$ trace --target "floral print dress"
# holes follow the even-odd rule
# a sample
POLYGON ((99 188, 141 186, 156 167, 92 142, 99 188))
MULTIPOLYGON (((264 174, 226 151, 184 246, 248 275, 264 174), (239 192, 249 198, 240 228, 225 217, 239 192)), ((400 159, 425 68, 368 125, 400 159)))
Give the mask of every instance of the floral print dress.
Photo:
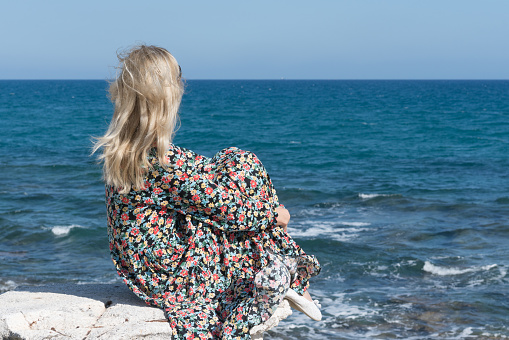
POLYGON ((320 267, 314 256, 307 255, 280 226, 276 226, 276 208, 279 204, 276 192, 263 165, 253 153, 233 148, 222 150, 210 159, 183 148, 171 145, 166 154, 170 166, 165 168, 160 165, 154 148, 149 153, 150 165, 143 188, 134 188, 127 194, 121 194, 114 187, 106 186, 109 240, 111 255, 118 273, 131 290, 147 303, 164 309, 175 339, 250 339, 249 329, 267 320, 276 309, 290 287, 302 294, 307 288, 309 278, 319 273, 320 267))

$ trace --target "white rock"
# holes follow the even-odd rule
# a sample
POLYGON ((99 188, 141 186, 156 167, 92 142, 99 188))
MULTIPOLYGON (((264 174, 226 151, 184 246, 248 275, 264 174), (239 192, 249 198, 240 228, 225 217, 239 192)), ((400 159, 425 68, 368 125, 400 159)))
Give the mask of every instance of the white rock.
MULTIPOLYGON (((171 339, 171 329, 161 309, 148 306, 137 297, 122 283, 116 284, 60 284, 31 287, 24 287, 0 295, 0 338, 5 339, 108 339, 171 339)), ((288 303, 285 299, 273 316, 263 324, 251 328, 252 339, 262 340, 264 331, 277 326, 279 322, 287 317, 292 313, 288 303)))
POLYGON ((98 339, 107 337, 111 339, 137 339, 141 337, 149 338, 153 336, 159 337, 163 334, 167 339, 171 333, 169 324, 165 322, 159 322, 153 320, 164 320, 163 310, 148 306, 139 299, 124 285, 119 283, 114 285, 100 284, 77 285, 73 284, 63 284, 33 287, 25 287, 15 291, 10 291, 0 295, 0 335, 3 339, 7 338, 36 339, 98 339))

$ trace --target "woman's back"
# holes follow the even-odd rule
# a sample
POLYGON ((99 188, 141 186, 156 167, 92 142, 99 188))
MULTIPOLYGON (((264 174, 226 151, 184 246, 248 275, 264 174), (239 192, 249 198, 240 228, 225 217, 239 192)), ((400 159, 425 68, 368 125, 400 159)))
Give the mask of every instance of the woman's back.
MULTIPOLYGON (((233 148, 224 149, 210 159, 170 143, 168 131, 159 132, 156 116, 172 115, 165 103, 177 103, 171 99, 181 90, 169 81, 166 89, 168 98, 157 106, 150 90, 134 87, 138 82, 125 80, 130 78, 136 65, 128 56, 124 61, 122 72, 112 87, 115 112, 109 131, 99 141, 95 148, 103 147, 102 157, 105 172, 109 238, 112 258, 118 273, 127 285, 145 302, 163 308, 176 338, 249 338, 249 329, 267 320, 277 308, 290 287, 302 294, 307 288, 309 278, 320 271, 319 264, 313 256, 306 255, 283 229, 276 211, 281 211, 276 193, 265 168, 253 153, 233 148)), ((156 83, 164 84, 164 77, 174 77, 175 65, 168 64, 170 70, 162 71, 148 77, 154 84, 154 78, 163 77, 156 83)), ((143 47, 132 52, 136 54, 152 47, 143 47)))

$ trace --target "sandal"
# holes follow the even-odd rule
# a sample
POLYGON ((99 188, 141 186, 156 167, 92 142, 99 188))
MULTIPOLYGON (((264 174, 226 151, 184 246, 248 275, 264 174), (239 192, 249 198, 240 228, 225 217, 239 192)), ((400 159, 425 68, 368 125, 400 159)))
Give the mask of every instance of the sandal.
POLYGON ((319 307, 321 307, 317 299, 312 302, 303 297, 292 289, 290 287, 285 297, 288 300, 291 307, 305 314, 312 319, 316 321, 320 321, 322 319, 322 315, 320 311, 319 307))

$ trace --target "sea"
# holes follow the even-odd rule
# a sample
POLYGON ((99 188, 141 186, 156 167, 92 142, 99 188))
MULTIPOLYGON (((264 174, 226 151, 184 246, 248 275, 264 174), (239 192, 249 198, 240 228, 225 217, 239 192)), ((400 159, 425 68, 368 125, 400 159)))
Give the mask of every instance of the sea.
MULTIPOLYGON (((316 255, 322 266, 322 273, 311 280, 310 294, 322 304, 323 319, 318 323, 297 312, 265 334, 265 339, 508 339, 509 331, 509 80, 187 80, 175 144, 209 156, 230 145, 254 152, 266 166, 282 202, 292 214, 288 231, 307 253, 316 255)), ((120 283, 109 256, 103 181, 96 157, 90 155, 93 138, 104 134, 114 109, 107 96, 107 80, 1 80, 0 93, 0 293, 22 286, 55 283, 120 283)))

